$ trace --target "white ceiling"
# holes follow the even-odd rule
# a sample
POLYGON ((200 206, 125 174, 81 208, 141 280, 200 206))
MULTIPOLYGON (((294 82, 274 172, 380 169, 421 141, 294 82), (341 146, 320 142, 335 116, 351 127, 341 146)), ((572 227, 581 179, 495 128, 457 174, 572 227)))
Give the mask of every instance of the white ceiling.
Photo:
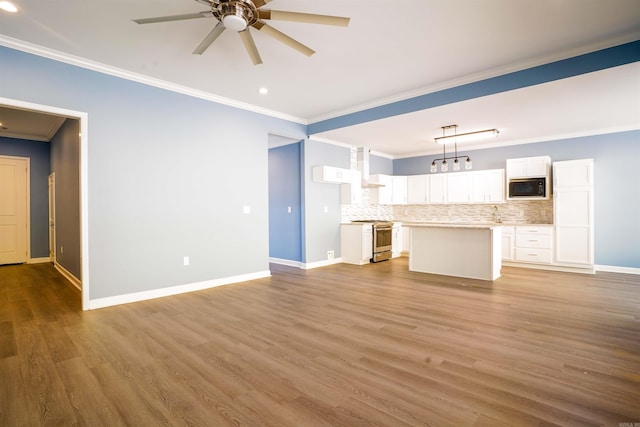
MULTIPOLYGON (((40 47, 77 58, 260 108, 280 116, 308 123, 369 107, 631 41, 640 39, 640 0, 394 0, 330 0, 316 1, 274 0, 262 8, 351 17, 348 28, 274 21, 269 24, 314 49, 318 53, 308 58, 261 32, 251 31, 264 64, 253 66, 237 34, 226 30, 202 56, 190 54, 215 24, 215 17, 137 26, 131 19, 204 11, 207 7, 192 0, 67 0, 63 1, 13 0, 20 11, 16 14, 0 13, 0 44, 36 52, 40 47), (266 96, 256 92, 261 86, 270 89, 266 96)), ((443 125, 458 123, 460 132, 498 126, 503 131, 499 140, 531 142, 549 135, 593 133, 594 129, 640 128, 638 68, 624 66, 606 73, 623 73, 627 85, 614 85, 616 94, 626 90, 625 108, 603 88, 620 75, 589 75, 438 108, 324 134, 320 136, 355 145, 367 145, 374 150, 396 156, 425 152, 424 144, 443 125), (615 106, 591 112, 582 101, 596 97, 615 106), (596 93, 576 96, 596 84, 596 93), (563 113, 563 121, 552 121, 559 111, 563 113), (580 112, 567 117, 566 111, 580 112)))

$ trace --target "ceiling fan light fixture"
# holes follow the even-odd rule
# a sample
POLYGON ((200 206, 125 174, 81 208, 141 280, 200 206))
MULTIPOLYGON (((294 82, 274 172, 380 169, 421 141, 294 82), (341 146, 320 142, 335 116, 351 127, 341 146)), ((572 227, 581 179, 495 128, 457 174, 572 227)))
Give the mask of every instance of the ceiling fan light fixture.
POLYGON ((245 30, 247 27, 247 21, 243 17, 233 14, 227 14, 222 19, 223 24, 227 29, 239 32, 245 30))
POLYGON ((0 1, 0 10, 3 10, 10 13, 16 13, 18 9, 17 8, 14 4, 8 1, 0 1))

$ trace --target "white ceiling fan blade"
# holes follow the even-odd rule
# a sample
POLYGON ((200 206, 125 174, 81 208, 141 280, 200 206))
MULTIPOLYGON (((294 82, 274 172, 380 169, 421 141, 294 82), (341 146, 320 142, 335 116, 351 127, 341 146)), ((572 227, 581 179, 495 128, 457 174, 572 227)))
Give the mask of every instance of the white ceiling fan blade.
POLYGON ((154 23, 175 21, 193 19, 208 17, 213 16, 211 11, 205 11, 201 12, 188 14, 175 15, 158 17, 138 19, 132 20, 138 24, 147 24, 154 23))
POLYGON ((262 64, 262 60, 252 37, 249 31, 249 28, 239 32, 240 37, 254 65, 262 64))
POLYGON ((224 25, 219 21, 218 23, 193 52, 193 54, 202 54, 217 38, 225 29, 224 25))
POLYGON ((312 56, 315 52, 315 51, 306 46, 287 35, 272 27, 265 23, 258 21, 253 26, 257 29, 269 35, 279 41, 302 53, 307 56, 312 56))
POLYGON ((340 26, 349 26, 350 18, 334 16, 302 13, 276 10, 258 10, 260 19, 285 21, 318 24, 340 26))

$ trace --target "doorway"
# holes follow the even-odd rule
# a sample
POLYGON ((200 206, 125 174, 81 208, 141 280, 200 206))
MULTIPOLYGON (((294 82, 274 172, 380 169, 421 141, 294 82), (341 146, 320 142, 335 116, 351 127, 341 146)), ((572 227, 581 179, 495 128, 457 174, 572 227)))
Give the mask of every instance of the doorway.
POLYGON ((79 210, 80 248, 80 269, 79 280, 81 284, 82 306, 83 310, 87 310, 91 307, 89 298, 90 292, 89 269, 88 224, 88 156, 87 152, 88 142, 88 114, 85 112, 74 111, 47 105, 37 104, 14 99, 0 97, 0 106, 26 111, 33 111, 78 120, 79 124, 79 171, 80 178, 79 193, 80 205, 79 210))

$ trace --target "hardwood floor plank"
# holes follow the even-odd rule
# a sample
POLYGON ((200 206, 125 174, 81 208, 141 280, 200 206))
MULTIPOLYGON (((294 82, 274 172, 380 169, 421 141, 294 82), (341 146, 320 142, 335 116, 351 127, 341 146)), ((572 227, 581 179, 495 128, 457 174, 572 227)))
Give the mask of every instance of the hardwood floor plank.
POLYGON ((502 277, 494 283, 409 272, 406 257, 364 266, 339 264, 311 270, 272 265, 272 277, 192 293, 81 313, 79 296, 50 264, 0 267, 0 411, 0 425, 148 425, 401 426, 617 426, 621 423, 640 421, 640 276, 611 273, 587 275, 503 267, 502 277))
POLYGON ((23 414, 29 421, 25 425, 64 425, 78 421, 69 402, 67 391, 58 373, 47 343, 48 336, 42 334, 42 330, 31 322, 27 322, 19 327, 16 331, 16 339, 19 351, 16 361, 19 362, 17 366, 18 381, 23 387, 21 393, 11 398, 23 405, 22 409, 23 414))
POLYGON ((8 321, 0 322, 0 359, 9 357, 17 355, 17 347, 15 337, 14 325, 13 322, 8 321))

